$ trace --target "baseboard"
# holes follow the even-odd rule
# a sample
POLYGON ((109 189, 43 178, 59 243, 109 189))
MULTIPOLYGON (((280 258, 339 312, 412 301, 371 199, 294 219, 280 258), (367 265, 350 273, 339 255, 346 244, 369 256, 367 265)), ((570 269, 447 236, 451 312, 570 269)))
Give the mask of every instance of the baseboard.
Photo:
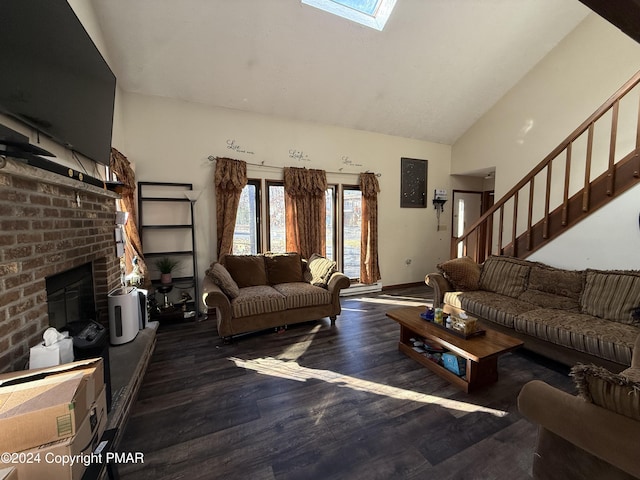
POLYGON ((340 291, 340 296, 349 296, 380 292, 383 289, 381 280, 373 284, 352 284, 348 289, 344 289, 340 291))
POLYGON ((423 283, 425 282, 414 282, 410 283, 400 284, 384 286, 383 285, 382 290, 390 290, 404 288, 419 287, 417 286, 427 285, 423 283))

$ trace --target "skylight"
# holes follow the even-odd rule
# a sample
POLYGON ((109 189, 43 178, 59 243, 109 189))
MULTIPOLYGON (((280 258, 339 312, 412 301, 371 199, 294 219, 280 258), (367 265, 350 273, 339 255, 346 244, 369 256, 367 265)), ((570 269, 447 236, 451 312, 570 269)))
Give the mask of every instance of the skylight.
POLYGON ((381 31, 384 27, 395 5, 396 0, 301 0, 303 3, 366 26, 381 31))

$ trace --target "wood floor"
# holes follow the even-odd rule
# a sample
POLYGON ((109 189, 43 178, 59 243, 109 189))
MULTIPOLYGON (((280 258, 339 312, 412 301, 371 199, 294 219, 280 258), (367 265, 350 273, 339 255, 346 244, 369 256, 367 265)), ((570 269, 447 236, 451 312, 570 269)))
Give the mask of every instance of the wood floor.
POLYGON ((529 479, 537 430, 517 412, 516 397, 525 382, 537 378, 570 392, 574 391, 567 369, 519 351, 499 358, 499 382, 476 393, 466 395, 398 351, 399 325, 386 317, 384 312, 397 306, 430 303, 431 290, 426 286, 342 299, 343 311, 333 328, 328 319, 290 327, 283 333, 270 332, 248 336, 229 345, 222 344, 212 320, 159 327, 157 346, 118 451, 144 453, 144 464, 119 466, 122 479, 415 479, 529 479))

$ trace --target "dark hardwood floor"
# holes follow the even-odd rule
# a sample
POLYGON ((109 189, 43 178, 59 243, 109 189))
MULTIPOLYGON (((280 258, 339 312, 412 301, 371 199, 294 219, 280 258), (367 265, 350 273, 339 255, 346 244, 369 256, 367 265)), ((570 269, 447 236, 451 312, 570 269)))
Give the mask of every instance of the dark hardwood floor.
POLYGON ((570 392, 574 391, 567 369, 520 351, 499 358, 499 382, 476 393, 465 394, 398 351, 399 325, 386 317, 384 312, 400 305, 430 303, 431 290, 426 286, 342 299, 343 311, 333 328, 328 319, 290 327, 283 333, 268 332, 244 337, 227 346, 220 341, 213 320, 160 326, 157 346, 118 451, 144 453, 144 464, 120 465, 122 479, 470 479, 529 479, 537 430, 517 412, 516 395, 527 381, 537 378, 570 392))

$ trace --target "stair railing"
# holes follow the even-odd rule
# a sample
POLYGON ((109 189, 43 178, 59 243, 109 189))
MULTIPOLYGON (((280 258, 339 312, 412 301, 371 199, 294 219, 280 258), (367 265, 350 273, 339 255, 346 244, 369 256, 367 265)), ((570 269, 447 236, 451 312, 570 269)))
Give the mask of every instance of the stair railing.
POLYGON ((525 257, 605 203, 608 199, 622 192, 640 180, 640 101, 632 106, 632 116, 625 116, 625 132, 629 131, 629 121, 635 121, 635 144, 628 154, 616 161, 616 145, 618 139, 621 101, 640 83, 640 70, 510 190, 459 237, 452 239, 452 257, 457 256, 459 245, 462 245, 462 252, 480 263, 491 255, 506 255, 525 257), (612 119, 603 132, 608 136, 608 157, 603 173, 594 180, 594 167, 593 163, 596 123, 609 113, 612 119), (572 168, 577 169, 574 151, 579 143, 584 151, 584 176, 578 180, 579 189, 575 194, 571 193, 572 168), (564 156, 563 175, 555 173, 559 168, 553 168, 555 159, 561 161, 564 156), (622 171, 619 167, 623 164, 627 166, 622 171), (545 195, 543 200, 540 195, 541 191, 545 195), (587 145, 582 147, 581 142, 587 145))

